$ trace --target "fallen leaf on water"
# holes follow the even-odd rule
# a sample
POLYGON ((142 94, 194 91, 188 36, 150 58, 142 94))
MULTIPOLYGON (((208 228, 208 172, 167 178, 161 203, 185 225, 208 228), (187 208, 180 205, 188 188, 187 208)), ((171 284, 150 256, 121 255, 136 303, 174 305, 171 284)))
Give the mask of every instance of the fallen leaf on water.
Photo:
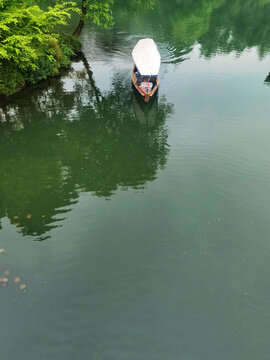
POLYGON ((19 228, 22 230, 23 230, 26 228, 24 227, 19 228))
POLYGON ((21 225, 18 223, 16 223, 15 226, 18 227, 21 225))
POLYGON ((15 220, 19 218, 18 216, 15 216, 13 217, 15 220))
POLYGON ((8 270, 7 270, 3 273, 6 275, 10 275, 10 271, 8 270))
POLYGON ((26 285, 25 284, 21 284, 20 286, 20 290, 22 290, 26 289, 26 285))
POLYGON ((14 279, 14 283, 16 283, 20 282, 20 277, 15 277, 14 279))
POLYGON ((45 215, 40 216, 43 218, 44 218, 47 216, 45 215))
POLYGON ((31 219, 32 218, 32 214, 28 214, 26 217, 27 219, 31 219))
POLYGON ((8 278, 2 278, 2 282, 5 283, 7 283, 8 282, 8 278))
POLYGON ((0 248, 0 253, 3 253, 5 250, 2 248, 0 248))

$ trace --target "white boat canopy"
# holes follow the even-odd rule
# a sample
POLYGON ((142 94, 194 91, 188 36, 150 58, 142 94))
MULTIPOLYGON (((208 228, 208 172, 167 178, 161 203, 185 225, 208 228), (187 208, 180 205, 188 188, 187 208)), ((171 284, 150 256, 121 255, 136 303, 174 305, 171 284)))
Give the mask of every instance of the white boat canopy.
POLYGON ((161 62, 160 54, 155 43, 152 39, 142 39, 138 41, 134 48, 132 52, 132 56, 135 63, 141 75, 145 76, 148 75, 158 75, 159 70, 161 62))

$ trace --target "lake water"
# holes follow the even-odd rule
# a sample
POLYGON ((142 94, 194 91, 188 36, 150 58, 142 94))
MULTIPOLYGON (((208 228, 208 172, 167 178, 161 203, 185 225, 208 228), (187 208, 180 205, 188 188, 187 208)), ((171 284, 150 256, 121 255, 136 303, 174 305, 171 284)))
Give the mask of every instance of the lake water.
POLYGON ((45 81, 2 104, 0 112, 0 276, 0 360, 7 360, 229 360, 269 360, 270 346, 270 79, 270 2, 250 0, 152 1, 152 8, 140 9, 131 1, 119 3, 115 10, 115 26, 107 31, 87 24, 81 36, 84 56, 75 60, 71 69, 58 78, 45 81), (156 41, 162 57, 159 92, 151 104, 144 104, 131 87, 132 47, 142 37, 152 37, 156 41))

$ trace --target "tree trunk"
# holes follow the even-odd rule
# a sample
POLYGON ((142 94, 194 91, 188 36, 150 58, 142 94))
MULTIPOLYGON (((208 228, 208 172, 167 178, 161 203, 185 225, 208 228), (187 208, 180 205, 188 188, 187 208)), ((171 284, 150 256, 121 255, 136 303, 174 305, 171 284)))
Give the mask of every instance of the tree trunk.
POLYGON ((78 25, 73 34, 73 36, 77 37, 77 38, 79 37, 81 33, 85 23, 85 19, 87 12, 87 2, 88 1, 84 0, 82 2, 82 17, 81 17, 78 25))

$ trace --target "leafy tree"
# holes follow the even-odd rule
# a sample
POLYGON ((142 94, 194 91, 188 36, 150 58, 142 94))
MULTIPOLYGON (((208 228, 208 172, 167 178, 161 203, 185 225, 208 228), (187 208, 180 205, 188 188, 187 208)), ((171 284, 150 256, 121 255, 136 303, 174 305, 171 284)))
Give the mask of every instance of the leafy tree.
POLYGON ((91 19, 94 23, 98 25, 102 25, 106 27, 114 24, 113 19, 111 5, 113 4, 113 0, 82 0, 81 11, 81 18, 78 25, 73 34, 74 36, 78 37, 81 33, 86 19, 91 19))
POLYGON ((2 62, 6 60, 14 63, 19 69, 24 70, 30 67, 35 70, 36 66, 35 60, 44 56, 52 62, 56 62, 58 57, 60 57, 59 50, 59 42, 60 36, 55 30, 58 25, 67 25, 67 21, 70 17, 70 12, 76 10, 76 4, 73 2, 64 2, 61 4, 57 4, 53 7, 49 7, 47 11, 41 10, 39 6, 35 5, 28 6, 24 1, 14 1, 1 0, 2 8, 0 15, 0 39, 1 43, 0 54, 0 61, 2 62))
MULTIPOLYGON (((81 18, 78 25, 73 34, 74 36, 79 37, 84 26, 86 20, 89 19, 95 24, 99 26, 103 26, 106 28, 110 26, 114 25, 114 21, 112 7, 114 3, 114 0, 82 0, 81 7, 81 18)), ((149 8, 153 7, 153 0, 125 0, 124 6, 128 8, 130 12, 135 13, 135 9, 140 8, 149 8)), ((121 0, 116 3, 122 3, 119 5, 123 5, 121 0)))
POLYGON ((39 80, 48 76, 57 74, 60 67, 67 64, 67 59, 70 57, 74 50, 69 41, 69 43, 55 30, 61 26, 65 26, 73 11, 78 11, 76 3, 72 2, 62 2, 43 10, 31 1, 26 1, 0 0, 0 41, 1 45, 0 50, 0 93, 8 94, 13 92, 28 82, 28 74, 33 73, 34 77, 29 82, 35 82, 35 77, 39 80))

